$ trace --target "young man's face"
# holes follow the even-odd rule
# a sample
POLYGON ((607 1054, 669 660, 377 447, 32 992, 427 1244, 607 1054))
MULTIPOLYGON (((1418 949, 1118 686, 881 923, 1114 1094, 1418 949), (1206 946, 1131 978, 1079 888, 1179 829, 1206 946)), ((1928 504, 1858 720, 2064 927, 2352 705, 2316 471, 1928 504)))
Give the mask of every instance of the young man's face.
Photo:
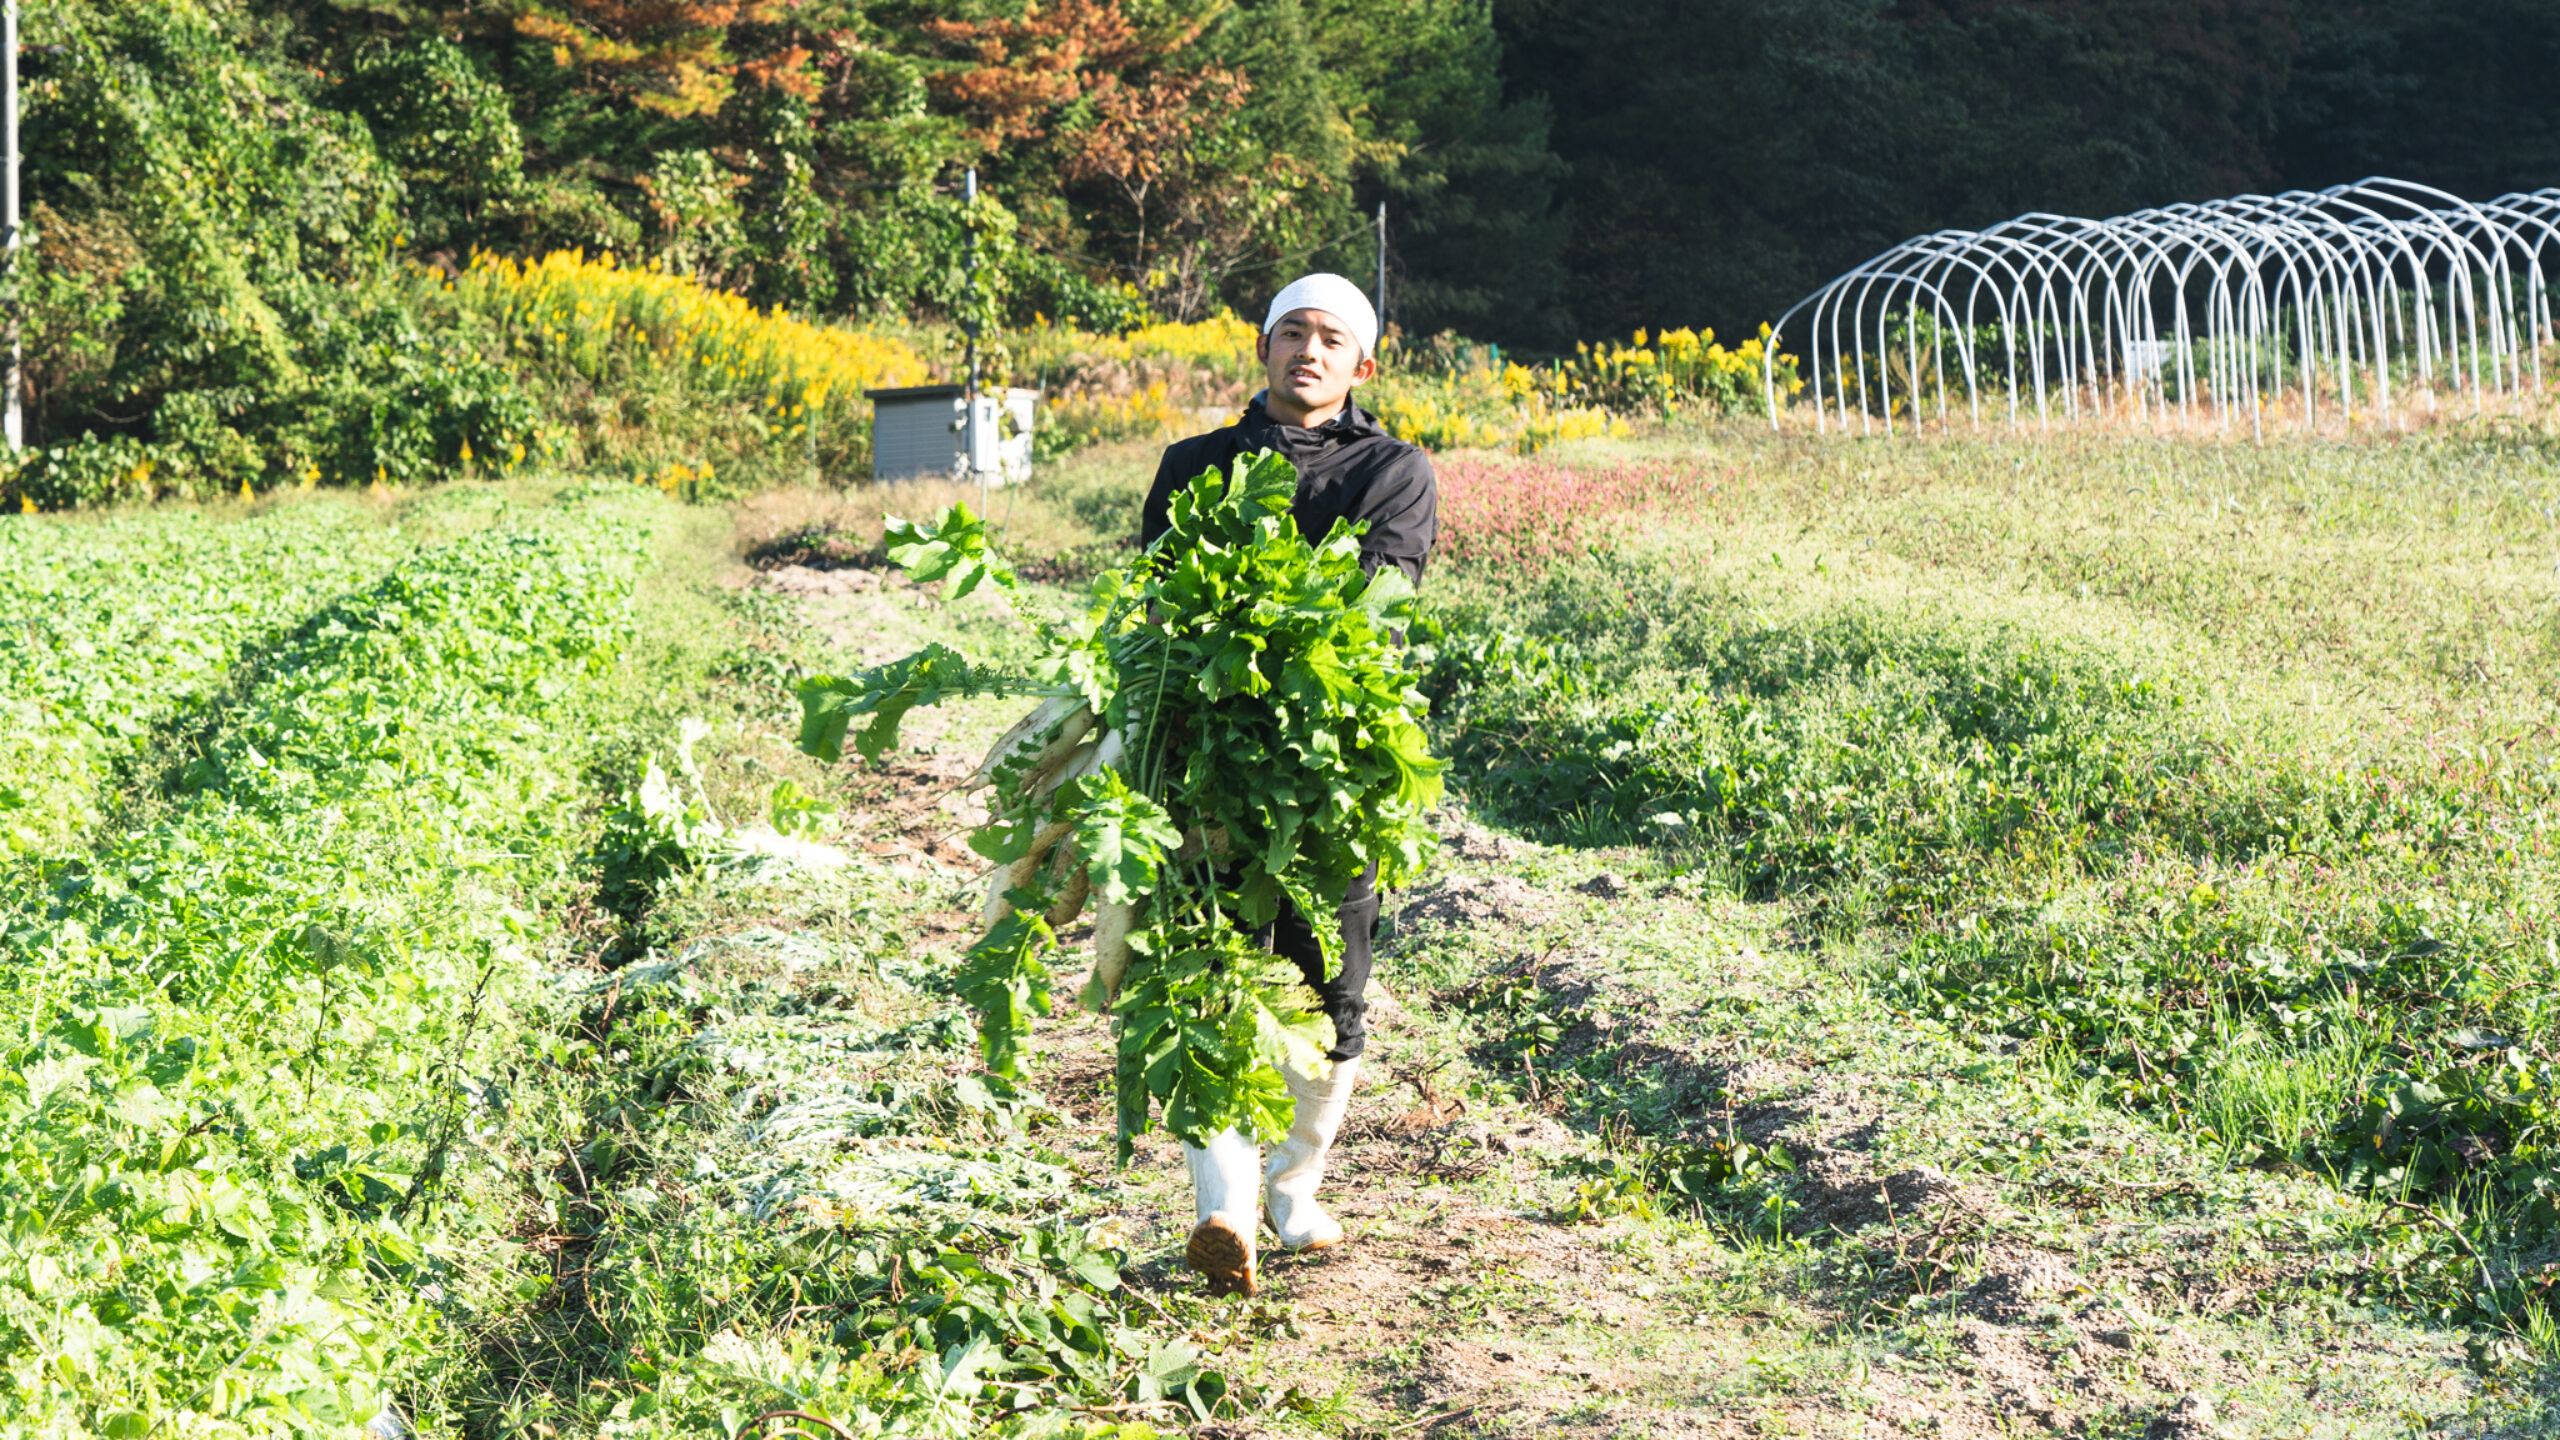
POLYGON ((1303 308, 1288 312, 1257 343, 1258 356, 1265 365, 1268 385, 1266 408, 1285 423, 1304 423, 1310 417, 1329 417, 1339 409, 1354 387, 1375 374, 1375 359, 1363 354, 1352 330, 1329 312, 1303 308))

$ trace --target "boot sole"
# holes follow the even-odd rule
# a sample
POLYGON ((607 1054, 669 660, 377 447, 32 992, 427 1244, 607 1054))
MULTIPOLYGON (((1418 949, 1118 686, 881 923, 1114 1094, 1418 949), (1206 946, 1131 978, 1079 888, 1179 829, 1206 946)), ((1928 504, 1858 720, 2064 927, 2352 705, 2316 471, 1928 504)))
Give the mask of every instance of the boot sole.
POLYGON ((1256 1268, 1250 1243, 1226 1222, 1214 1217, 1193 1229, 1186 1247, 1186 1258, 1190 1268, 1204 1277, 1212 1294, 1254 1296, 1257 1288, 1256 1268))

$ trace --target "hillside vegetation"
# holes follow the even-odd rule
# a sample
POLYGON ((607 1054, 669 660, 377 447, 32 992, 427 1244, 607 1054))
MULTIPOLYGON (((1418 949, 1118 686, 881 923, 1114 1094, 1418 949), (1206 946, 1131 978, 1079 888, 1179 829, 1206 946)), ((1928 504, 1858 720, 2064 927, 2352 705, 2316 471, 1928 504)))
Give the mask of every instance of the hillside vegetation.
MULTIPOLYGON (((21 287, 31 456, 0 478, 0 502, 51 509, 124 497, 478 476, 532 457, 741 489, 777 478, 858 476, 868 458, 855 389, 794 420, 706 359, 599 366, 631 333, 597 329, 567 353, 526 320, 532 300, 491 298, 482 254, 523 266, 615 260, 622 306, 633 274, 663 272, 798 320, 869 332, 853 377, 952 373, 968 326, 995 378, 1073 388, 1044 327, 1089 357, 1136 330, 1251 312, 1286 275, 1320 266, 1367 278, 1379 259, 1374 207, 1387 204, 1387 310, 1416 369, 1567 358, 1601 337, 1721 333, 1733 348, 1822 280, 1905 236, 2035 210, 2095 213, 2393 173, 2475 197, 2548 183, 2560 126, 2543 73, 2556 42, 2547 8, 2515 0, 2453 0, 2380 8, 2334 0, 1929 3, 1410 0, 1381 12, 1332 0, 990 0, 923 8, 903 0, 354 4, 331 0, 62 1, 29 11, 24 62, 29 247, 21 287), (960 198, 969 167, 986 181, 978 205, 960 198), (695 418, 682 445, 651 437, 695 418)), ((1488 431, 1490 407, 1435 394, 1409 417, 1451 443, 1549 441, 1606 423, 1551 415, 1488 431)), ((644 328, 663 355, 683 324, 662 298, 644 328)))

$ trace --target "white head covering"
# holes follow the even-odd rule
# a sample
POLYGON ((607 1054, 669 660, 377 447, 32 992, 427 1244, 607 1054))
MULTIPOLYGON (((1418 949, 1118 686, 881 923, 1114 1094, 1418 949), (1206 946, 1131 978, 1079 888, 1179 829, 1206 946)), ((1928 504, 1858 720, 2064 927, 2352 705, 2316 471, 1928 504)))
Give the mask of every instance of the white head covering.
POLYGON ((1304 276, 1288 284, 1273 299, 1262 329, 1266 336, 1291 310, 1306 309, 1322 311, 1335 317, 1352 331, 1364 355, 1375 354, 1379 327, 1376 314, 1367 296, 1351 281, 1337 274, 1321 272, 1304 276))

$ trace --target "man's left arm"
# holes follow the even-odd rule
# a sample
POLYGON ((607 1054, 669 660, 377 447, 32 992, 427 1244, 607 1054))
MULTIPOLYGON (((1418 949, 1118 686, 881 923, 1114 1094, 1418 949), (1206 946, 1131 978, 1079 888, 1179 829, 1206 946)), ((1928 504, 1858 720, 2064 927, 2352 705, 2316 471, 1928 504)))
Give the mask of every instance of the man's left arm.
POLYGON ((1160 458, 1159 469, 1142 504, 1139 542, 1142 547, 1153 545, 1170 527, 1169 506, 1173 494, 1197 469, 1184 469, 1199 448, 1195 440, 1184 440, 1167 447, 1160 458))
POLYGON ((1368 523, 1360 542, 1363 567, 1373 575, 1385 564, 1395 564, 1418 587, 1437 540, 1437 484, 1428 455, 1418 448, 1408 448, 1371 480, 1356 516, 1347 517, 1368 523))

